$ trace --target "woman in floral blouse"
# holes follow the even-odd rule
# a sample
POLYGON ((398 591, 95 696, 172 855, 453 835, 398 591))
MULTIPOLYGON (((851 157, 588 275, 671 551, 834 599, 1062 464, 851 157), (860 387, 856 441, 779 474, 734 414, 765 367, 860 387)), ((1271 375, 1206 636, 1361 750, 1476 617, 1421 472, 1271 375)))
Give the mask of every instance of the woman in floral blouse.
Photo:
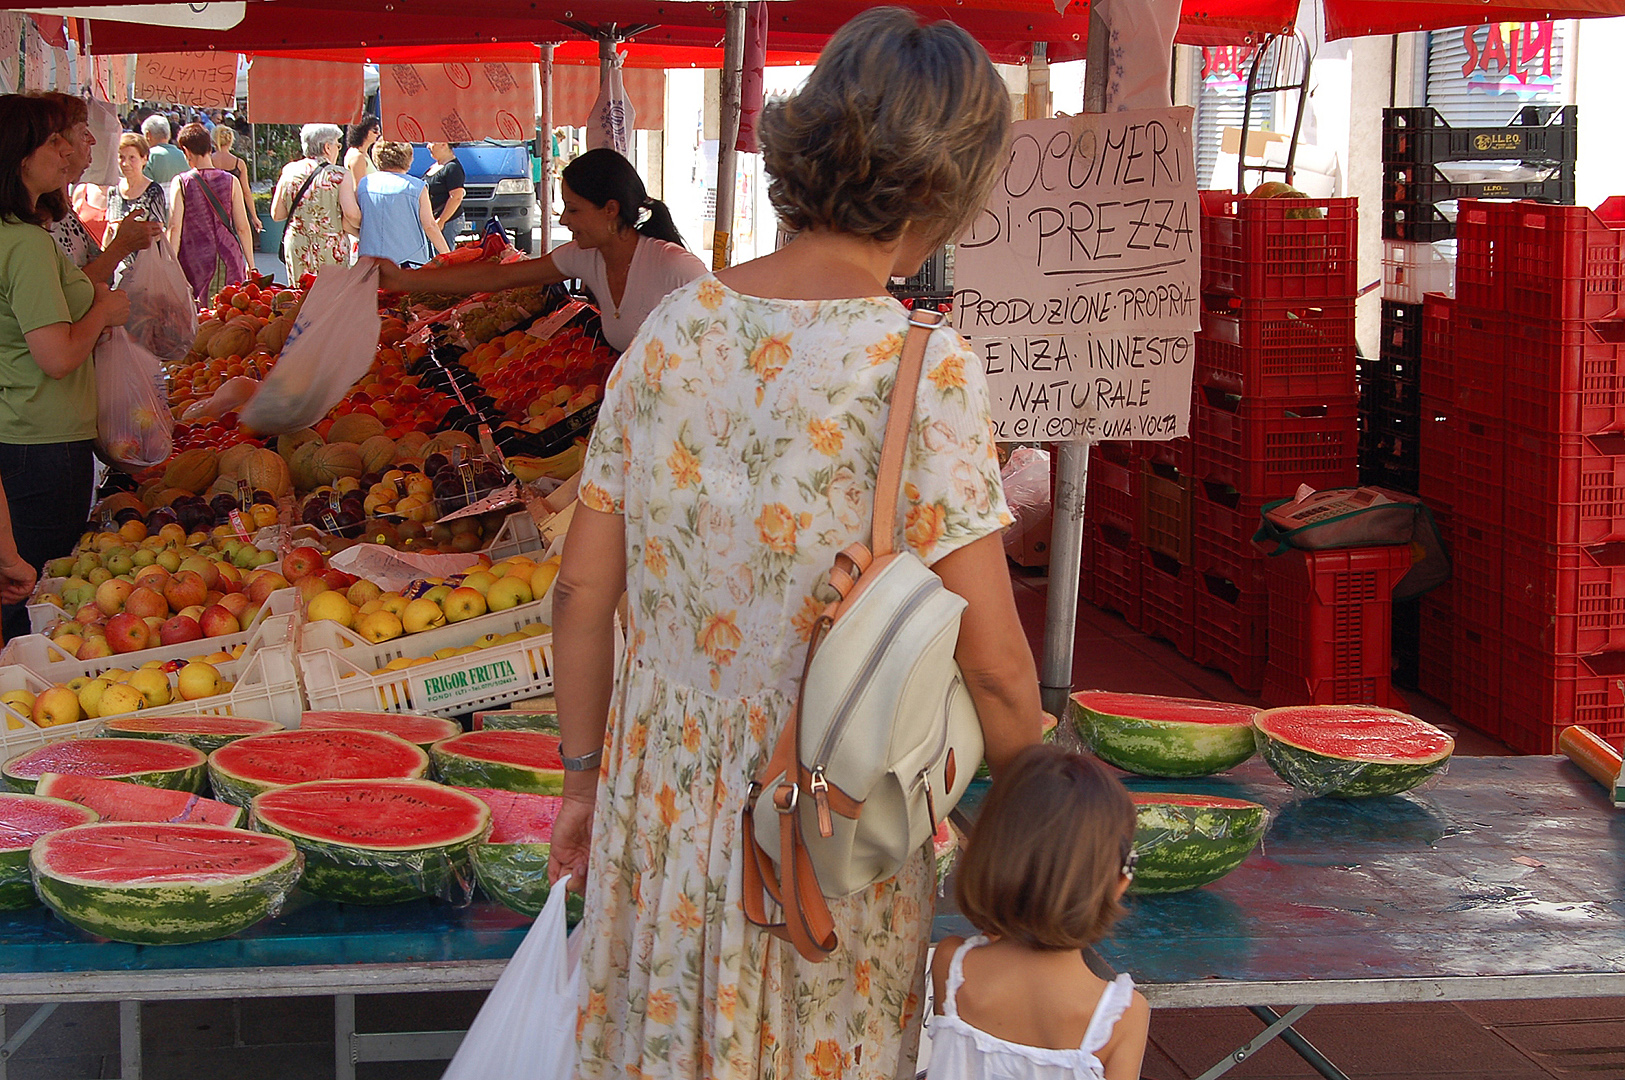
POLYGON ((316 274, 328 265, 348 265, 351 251, 350 236, 359 231, 360 213, 355 194, 355 182, 349 171, 336 163, 342 137, 339 127, 329 124, 306 124, 301 130, 301 146, 306 156, 285 166, 276 185, 271 212, 272 219, 287 222, 283 247, 290 284, 307 274, 316 274))
MULTIPOLYGON (((880 8, 858 16, 833 38, 799 94, 766 110, 762 132, 774 206, 797 238, 767 258, 680 287, 653 311, 610 379, 585 467, 554 606, 562 753, 573 758, 603 747, 601 766, 566 773, 565 802, 553 833, 553 878, 569 873, 587 892, 578 1074, 581 1078, 874 1078, 913 1076, 935 881, 924 851, 891 880, 830 904, 841 946, 825 963, 806 963, 790 946, 747 923, 742 909, 740 815, 749 781, 771 750, 793 704, 811 629, 822 606, 814 592, 837 551, 868 536, 879 448, 909 315, 885 290, 890 276, 911 274, 979 209, 1003 159, 1009 96, 983 50, 951 22, 922 26, 911 12, 880 8), (624 657, 614 680, 614 612, 624 590, 629 600, 624 657)), ((1040 734, 1040 703, 1032 657, 1016 615, 1000 534, 1007 523, 981 362, 959 335, 944 327, 929 339, 905 469, 898 537, 968 601, 956 654, 984 725, 987 758, 996 770, 1040 734)))

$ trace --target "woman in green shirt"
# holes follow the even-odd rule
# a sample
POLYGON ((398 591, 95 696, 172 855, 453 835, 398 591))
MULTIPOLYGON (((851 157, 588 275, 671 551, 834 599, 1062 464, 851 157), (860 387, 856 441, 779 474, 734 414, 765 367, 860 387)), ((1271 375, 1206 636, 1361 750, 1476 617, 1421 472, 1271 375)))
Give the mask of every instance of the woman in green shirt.
MULTIPOLYGON (((48 100, 18 95, 0 95, 0 483, 7 493, 16 523, 14 551, 0 539, 0 580, 20 574, 19 560, 38 570, 50 559, 69 554, 82 532, 91 504, 97 407, 92 351, 104 329, 124 324, 130 310, 126 296, 94 282, 65 258, 47 230, 52 215, 40 202, 64 187, 70 167, 70 146, 60 133, 66 126, 61 108, 48 100)), ((19 603, 0 606, 5 638, 28 632, 27 609, 19 603)))

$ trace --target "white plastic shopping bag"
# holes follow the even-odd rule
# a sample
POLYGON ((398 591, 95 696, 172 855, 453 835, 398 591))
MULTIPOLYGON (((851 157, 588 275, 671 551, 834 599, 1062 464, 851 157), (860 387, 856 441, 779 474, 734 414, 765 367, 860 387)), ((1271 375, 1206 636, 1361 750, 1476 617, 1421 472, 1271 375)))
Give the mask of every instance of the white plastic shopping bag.
POLYGON ((624 156, 629 154, 636 110, 624 87, 621 57, 617 54, 613 60, 600 62, 600 91, 589 117, 586 140, 589 149, 606 148, 612 149, 624 156))
POLYGON ((546 904, 487 999, 441 1080, 573 1080, 575 1074, 577 1005, 580 976, 580 934, 566 935, 566 878, 553 886, 546 904))
POLYGON ((158 388, 164 376, 161 361, 134 341, 123 327, 114 327, 99 342, 93 352, 98 401, 98 445, 109 462, 132 469, 158 465, 170 456, 174 418, 158 388))
POLYGON ((176 362, 185 359, 197 335, 197 313, 193 290, 168 240, 160 236, 147 250, 135 254, 129 268, 122 273, 117 287, 130 296, 131 312, 125 327, 135 341, 162 360, 176 362))
POLYGON ((378 272, 376 262, 366 260, 354 266, 332 265, 321 271, 306 297, 276 363, 255 396, 240 411, 240 421, 259 434, 278 434, 310 427, 326 415, 369 370, 376 356, 381 322, 377 307, 378 272))

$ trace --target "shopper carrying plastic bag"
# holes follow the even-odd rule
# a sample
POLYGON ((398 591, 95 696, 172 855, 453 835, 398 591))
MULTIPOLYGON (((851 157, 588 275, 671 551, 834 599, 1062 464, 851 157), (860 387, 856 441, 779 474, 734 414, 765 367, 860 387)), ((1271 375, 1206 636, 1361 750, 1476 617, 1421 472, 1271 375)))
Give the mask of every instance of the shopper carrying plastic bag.
POLYGON ((240 421, 259 434, 280 434, 315 425, 369 371, 377 352, 380 323, 377 307, 378 271, 376 262, 366 260, 354 266, 330 266, 320 273, 308 293, 276 363, 259 390, 240 412, 240 421))
POLYGON ((118 287, 130 296, 131 313, 126 329, 135 342, 164 361, 178 362, 185 359, 197 335, 197 312, 191 286, 168 240, 160 237, 149 250, 138 254, 118 282, 118 287))
POLYGON ((566 935, 566 878, 554 885, 546 904, 486 1000, 441 1080, 573 1080, 575 1072, 580 935, 566 935))
POLYGON ((164 373, 159 358, 136 342, 124 328, 113 328, 106 333, 94 350, 97 397, 97 446, 110 463, 131 469, 155 466, 169 457, 172 447, 173 417, 158 389, 164 373))

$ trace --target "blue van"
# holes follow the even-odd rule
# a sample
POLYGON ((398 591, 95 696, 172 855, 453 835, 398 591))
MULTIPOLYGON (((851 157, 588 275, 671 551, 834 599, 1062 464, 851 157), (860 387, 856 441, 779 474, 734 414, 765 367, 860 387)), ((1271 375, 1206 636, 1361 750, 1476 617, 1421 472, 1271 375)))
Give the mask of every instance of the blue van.
MULTIPOLYGON (((454 144, 453 150, 465 173, 465 195, 460 212, 469 229, 477 231, 494 215, 508 231, 517 250, 535 254, 534 229, 546 225, 536 198, 532 166, 531 143, 488 139, 477 143, 454 144)), ((434 163, 426 145, 416 144, 410 174, 422 178, 434 163)), ((449 242, 455 243, 455 237, 447 237, 449 242)))

